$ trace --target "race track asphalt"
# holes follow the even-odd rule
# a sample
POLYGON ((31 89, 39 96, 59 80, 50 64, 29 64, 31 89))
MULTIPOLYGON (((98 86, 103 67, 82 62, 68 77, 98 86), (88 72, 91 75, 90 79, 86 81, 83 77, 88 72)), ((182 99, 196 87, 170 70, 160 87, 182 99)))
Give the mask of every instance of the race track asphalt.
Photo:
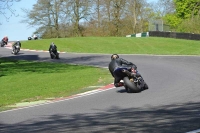
MULTIPOLYGON (((134 63, 138 66, 138 69, 149 86, 151 88, 140 93, 126 93, 123 87, 107 89, 108 90, 75 98, 45 104, 38 106, 34 106, 10 111, 0 112, 0 133, 36 133, 56 133, 61 132, 72 133, 105 133, 109 132, 116 133, 116 132, 123 133, 184 133, 198 129, 200 129, 200 56, 165 56, 143 55, 120 55, 120 57, 124 58, 134 63)), ((110 54, 92 54, 64 53, 60 54, 60 60, 51 60, 48 52, 20 51, 19 55, 15 56, 11 54, 11 50, 6 48, 0 48, 0 57, 40 61, 48 61, 57 63, 61 62, 68 63, 89 65, 101 67, 107 67, 110 60, 110 54)))

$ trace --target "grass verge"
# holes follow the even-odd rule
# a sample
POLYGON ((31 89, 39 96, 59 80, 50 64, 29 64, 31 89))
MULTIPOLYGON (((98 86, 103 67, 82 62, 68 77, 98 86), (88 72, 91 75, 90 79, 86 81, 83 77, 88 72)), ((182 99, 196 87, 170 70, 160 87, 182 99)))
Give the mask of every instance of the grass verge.
POLYGON ((4 58, 0 58, 0 85, 1 83, 0 90, 0 110, 4 110, 6 105, 9 105, 21 102, 28 102, 40 100, 52 97, 56 98, 57 97, 63 97, 90 90, 87 87, 92 85, 97 86, 105 85, 109 83, 113 80, 108 71, 108 70, 102 68, 98 68, 87 66, 77 65, 73 65, 58 63, 34 62, 26 61, 22 61, 12 60, 4 58))
POLYGON ((110 54, 114 53, 123 54, 143 54, 164 55, 200 55, 200 45, 199 41, 190 40, 176 39, 170 38, 146 37, 136 38, 132 37, 128 38, 124 37, 75 37, 77 38, 72 37, 74 38, 43 39, 39 40, 23 41, 22 44, 22 48, 41 50, 48 50, 50 43, 53 42, 58 46, 58 50, 61 51, 69 52, 86 53, 106 53, 110 54))

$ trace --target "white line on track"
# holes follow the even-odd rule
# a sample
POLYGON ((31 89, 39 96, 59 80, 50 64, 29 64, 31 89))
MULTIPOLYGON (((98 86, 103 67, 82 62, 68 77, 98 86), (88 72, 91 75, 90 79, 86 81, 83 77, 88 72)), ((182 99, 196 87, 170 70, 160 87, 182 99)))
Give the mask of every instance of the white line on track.
POLYGON ((197 130, 186 132, 187 133, 200 133, 200 129, 197 129, 197 130))

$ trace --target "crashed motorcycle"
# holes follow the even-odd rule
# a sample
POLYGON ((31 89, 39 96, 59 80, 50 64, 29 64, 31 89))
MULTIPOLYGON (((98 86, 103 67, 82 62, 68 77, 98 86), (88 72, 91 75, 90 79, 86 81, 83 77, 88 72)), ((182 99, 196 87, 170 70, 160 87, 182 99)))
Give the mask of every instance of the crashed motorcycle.
POLYGON ((126 76, 125 75, 123 79, 124 83, 124 86, 127 92, 130 93, 137 93, 142 91, 148 89, 148 86, 142 77, 137 70, 134 69, 134 67, 129 68, 131 69, 122 69, 122 71, 126 76))
POLYGON ((17 55, 18 54, 20 50, 20 46, 19 45, 15 45, 13 49, 12 54, 17 55))
POLYGON ((59 52, 58 54, 57 50, 51 50, 49 51, 51 59, 59 59, 59 52))
POLYGON ((36 36, 34 37, 28 37, 28 40, 37 40, 39 38, 36 36))

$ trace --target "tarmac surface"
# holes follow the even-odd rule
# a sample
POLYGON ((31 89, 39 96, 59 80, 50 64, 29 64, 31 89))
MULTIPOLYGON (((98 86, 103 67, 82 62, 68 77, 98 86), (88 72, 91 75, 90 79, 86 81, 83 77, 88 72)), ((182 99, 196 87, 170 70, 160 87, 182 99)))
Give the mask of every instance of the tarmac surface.
MULTIPOLYGON (((115 132, 156 133, 184 133, 195 130, 197 130, 193 132, 197 133, 200 128, 200 83, 200 56, 165 56, 143 55, 125 55, 122 54, 119 56, 136 64, 139 71, 149 86, 150 89, 143 91, 140 93, 127 93, 123 87, 116 88, 111 84, 104 88, 100 88, 96 90, 82 94, 62 99, 58 99, 54 101, 18 109, 2 112, 0 112, 0 132, 5 133, 13 133, 17 132, 24 133, 43 133, 47 132, 51 133, 60 132, 68 132, 84 133, 92 132, 96 133, 105 132, 115 132)), ((54 60, 50 59, 49 53, 45 51, 21 50, 17 56, 11 54, 11 50, 7 48, 0 48, 0 57, 19 59, 37 61, 46 61, 58 63, 62 62, 67 63, 88 65, 107 68, 111 54, 100 54, 60 53, 60 60, 54 60)))

